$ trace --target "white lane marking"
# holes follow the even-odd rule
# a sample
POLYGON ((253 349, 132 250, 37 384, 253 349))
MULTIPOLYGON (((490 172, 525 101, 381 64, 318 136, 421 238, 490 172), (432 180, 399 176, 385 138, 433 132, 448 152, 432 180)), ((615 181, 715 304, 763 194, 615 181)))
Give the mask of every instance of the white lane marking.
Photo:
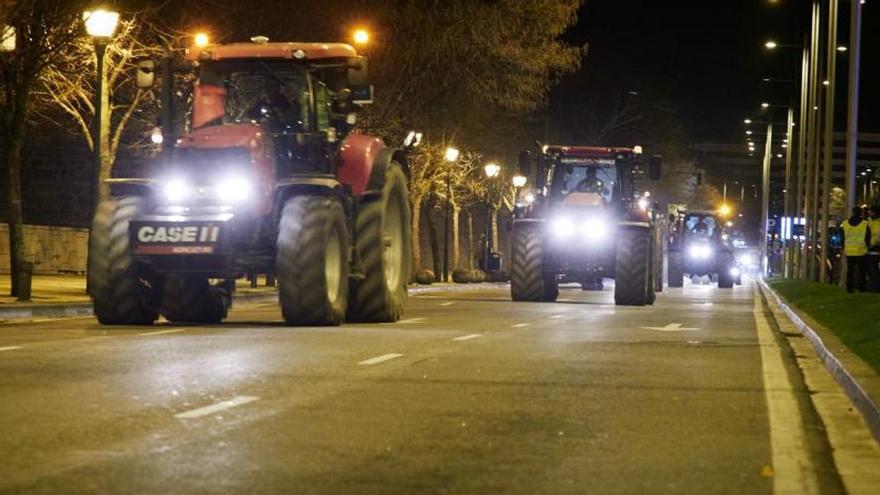
POLYGON ((401 354, 395 353, 391 353, 364 360, 357 364, 367 366, 377 364, 394 359, 404 356, 401 354))
POLYGON ((667 332, 690 331, 701 330, 698 328, 694 328, 682 327, 682 323, 670 323, 663 327, 641 327, 639 328, 646 329, 667 332))
POLYGON ((428 319, 425 317, 416 317, 418 318, 413 318, 401 320, 400 320, 396 323, 400 324, 404 324, 423 323, 423 322, 428 319))
POLYGON ((560 298, 556 300, 559 302, 573 302, 573 300, 569 298, 560 298))
POLYGON ((149 336, 166 334, 177 333, 186 331, 186 329, 172 329, 170 330, 166 330, 141 333, 137 335, 144 336, 149 336))
POLYGON ((471 334, 467 335, 458 337, 451 339, 454 341, 463 341, 478 338, 482 336, 481 334, 471 334))
POLYGON ((455 304, 455 302, 443 302, 445 303, 441 303, 440 306, 450 306, 455 304))
POLYGON ((187 411, 182 413, 175 414, 175 417, 181 419, 191 419, 209 415, 231 408, 259 400, 259 397, 251 396, 236 396, 234 398, 216 403, 212 405, 187 411))
POLYGON ((563 315, 559 314, 555 315, 553 315, 549 318, 554 319, 558 319, 563 318, 563 315))
POLYGON ((520 323, 512 325, 512 328, 523 328, 527 327, 531 325, 530 323, 520 323))
POLYGON ((793 386, 789 383, 780 348, 776 342, 764 312, 763 305, 759 294, 755 291, 753 311, 760 348, 764 387, 768 413, 773 471, 774 493, 818 493, 818 484, 810 457, 801 415, 793 386))
POLYGON ((0 347, 0 352, 21 349, 23 348, 20 346, 8 346, 6 347, 0 347))

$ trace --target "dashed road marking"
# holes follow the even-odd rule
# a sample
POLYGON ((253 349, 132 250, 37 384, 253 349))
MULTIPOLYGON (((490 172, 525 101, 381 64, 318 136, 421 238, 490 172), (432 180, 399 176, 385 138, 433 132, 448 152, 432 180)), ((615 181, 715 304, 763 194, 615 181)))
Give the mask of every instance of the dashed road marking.
POLYGON ((564 315, 558 314, 557 315, 553 315, 549 318, 554 319, 559 319, 563 318, 564 315))
POLYGON ((0 352, 7 351, 22 349, 22 347, 20 346, 7 346, 5 347, 0 347, 0 352))
POLYGON ((424 317, 416 317, 418 318, 413 318, 401 320, 400 320, 396 323, 401 324, 406 324, 423 323, 428 318, 424 317))
POLYGON ((512 328, 523 328, 527 327, 531 325, 530 323, 520 323, 512 325, 512 328))
POLYGON ((467 335, 458 337, 451 339, 454 341, 463 341, 478 338, 482 336, 481 334, 471 334, 467 335))
POLYGON ((377 364, 398 358, 403 356, 403 354, 391 353, 364 360, 358 363, 360 365, 368 366, 377 364))
POLYGON ((191 410, 181 413, 175 415, 176 418, 183 419, 191 419, 209 415, 228 409, 259 400, 259 397, 249 396, 235 396, 237 397, 208 406, 191 410))
POLYGON ((166 330, 141 333, 137 335, 144 336, 150 336, 166 334, 177 333, 186 331, 186 329, 172 329, 170 330, 166 330))
POLYGON ((451 302, 445 302, 440 304, 440 306, 450 306, 455 304, 455 302, 451 302))

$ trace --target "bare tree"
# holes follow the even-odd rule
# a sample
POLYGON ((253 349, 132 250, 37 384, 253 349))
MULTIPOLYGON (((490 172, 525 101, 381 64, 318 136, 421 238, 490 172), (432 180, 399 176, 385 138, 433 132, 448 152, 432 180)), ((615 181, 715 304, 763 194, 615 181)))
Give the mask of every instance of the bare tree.
MULTIPOLYGON (((163 49, 155 42, 156 38, 146 22, 135 15, 120 21, 117 31, 106 49, 103 78, 105 91, 102 95, 99 138, 101 142, 100 194, 103 199, 110 193, 104 181, 110 177, 125 131, 133 125, 139 129, 131 144, 144 144, 147 130, 155 124, 155 112, 144 111, 155 107, 146 105, 153 96, 152 91, 140 89, 134 84, 135 64, 138 60, 162 56, 163 49)), ((96 78, 96 52, 90 38, 81 35, 61 51, 58 62, 47 68, 42 75, 36 97, 48 103, 43 108, 60 110, 65 118, 56 122, 66 128, 71 122, 76 133, 82 136, 89 149, 94 149, 93 123, 96 118, 94 105, 96 78)), ((56 112, 46 111, 41 116, 54 121, 56 112)))
POLYGON ((7 206, 7 219, 9 226, 10 261, 12 296, 19 296, 19 275, 24 256, 23 221, 21 185, 22 150, 26 134, 28 114, 34 109, 33 92, 43 74, 60 62, 61 53, 80 36, 82 28, 80 20, 83 4, 76 0, 11 0, 0 3, 0 26, 4 26, 4 32, 15 34, 15 48, 8 52, 0 52, 0 140, 4 149, 8 175, 7 206))

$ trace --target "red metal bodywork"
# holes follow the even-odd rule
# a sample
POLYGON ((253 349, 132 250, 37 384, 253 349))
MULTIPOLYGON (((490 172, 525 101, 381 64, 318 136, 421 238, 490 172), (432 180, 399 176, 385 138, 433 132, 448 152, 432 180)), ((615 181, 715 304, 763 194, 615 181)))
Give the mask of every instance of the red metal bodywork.
POLYGON ((362 195, 367 188, 377 154, 386 146, 381 139, 375 137, 361 134, 349 134, 341 145, 340 152, 341 159, 337 174, 338 180, 343 184, 349 186, 355 195, 362 195))
POLYGON ((358 56, 356 50, 350 45, 339 43, 291 42, 269 42, 265 43, 235 43, 223 45, 215 45, 199 48, 193 48, 187 51, 187 58, 191 60, 214 60, 260 58, 289 59, 295 59, 294 53, 300 51, 304 52, 306 60, 334 58, 345 58, 358 56))
POLYGON ((195 130, 183 138, 178 143, 178 147, 185 148, 206 149, 243 148, 247 149, 250 157, 251 168, 254 172, 256 193, 258 198, 257 211, 262 214, 271 213, 275 181, 275 174, 271 139, 268 139, 261 126, 257 124, 246 123, 210 126, 195 130))
POLYGON ((211 121, 224 116, 225 112, 225 103, 227 92, 224 87, 201 84, 196 84, 194 88, 193 113, 193 127, 197 129, 211 121))

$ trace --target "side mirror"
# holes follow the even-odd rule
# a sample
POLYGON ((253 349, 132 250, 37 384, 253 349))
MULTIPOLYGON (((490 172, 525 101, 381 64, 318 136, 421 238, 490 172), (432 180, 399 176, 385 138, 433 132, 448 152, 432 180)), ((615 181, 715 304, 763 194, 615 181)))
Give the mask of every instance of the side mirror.
POLYGON ((654 155, 649 158, 648 166, 649 178, 652 180, 659 180, 661 177, 662 157, 658 155, 654 155))
POLYGON ((155 83, 155 79, 156 65, 154 60, 142 60, 137 63, 136 70, 136 86, 140 89, 149 89, 153 87, 155 83))
POLYGON ((365 86, 370 84, 368 66, 368 58, 361 56, 357 57, 352 57, 348 59, 347 68, 347 80, 349 87, 365 86))

